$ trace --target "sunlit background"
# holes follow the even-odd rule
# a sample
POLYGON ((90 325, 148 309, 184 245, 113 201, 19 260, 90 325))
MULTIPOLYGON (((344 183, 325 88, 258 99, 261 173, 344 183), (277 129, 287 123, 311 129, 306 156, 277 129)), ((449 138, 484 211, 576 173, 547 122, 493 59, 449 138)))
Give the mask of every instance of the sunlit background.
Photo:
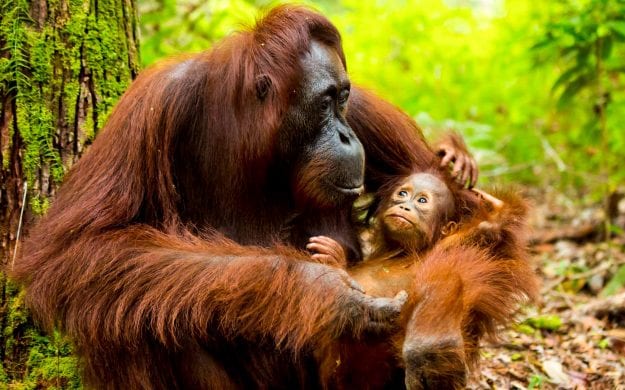
MULTIPOLYGON (((529 240, 532 260, 543 283, 540 302, 525 309, 518 324, 505 332, 500 343, 482 345, 482 364, 471 388, 586 388, 603 389, 624 388, 625 380, 625 105, 625 0, 323 0, 305 3, 327 15, 342 32, 350 77, 401 107, 418 121, 430 141, 449 129, 463 134, 481 167, 479 186, 494 184, 514 185, 532 202, 529 240)), ((67 171, 89 146, 115 104, 139 70, 134 38, 135 20, 139 24, 141 68, 147 67, 166 57, 205 50, 228 33, 250 25, 276 2, 245 0, 0 0, 0 245, 4 268, 15 260, 22 225, 21 212, 25 210, 25 227, 46 211, 67 171), (131 17, 137 3, 138 19, 131 17)), ((0 269, 0 389, 82 389, 79 366, 68 340, 59 332, 43 333, 36 327, 24 304, 25 294, 0 269)))
MULTIPOLYGON (((618 0, 573 1, 473 0, 385 1, 340 0, 307 2, 328 16, 342 31, 350 75, 355 82, 370 87, 414 116, 431 139, 443 129, 455 129, 466 137, 481 166, 481 182, 511 181, 555 188, 570 196, 596 202, 617 190, 625 175, 621 165, 625 155, 625 114, 623 79, 625 67, 625 2, 618 0)), ((201 51, 226 34, 249 24, 274 2, 233 0, 139 0, 142 63, 147 66, 161 58, 183 52, 201 51)))

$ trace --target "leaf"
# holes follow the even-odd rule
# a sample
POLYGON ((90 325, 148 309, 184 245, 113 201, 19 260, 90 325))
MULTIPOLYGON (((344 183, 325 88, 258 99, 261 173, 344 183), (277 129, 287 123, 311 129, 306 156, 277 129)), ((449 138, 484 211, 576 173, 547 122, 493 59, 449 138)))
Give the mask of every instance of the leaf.
POLYGON ((599 25, 596 31, 597 31, 597 36, 600 37, 604 37, 608 35, 610 31, 609 27, 605 25, 601 24, 603 25, 599 25))
POLYGON ((570 34, 565 34, 561 39, 561 44, 566 47, 576 47, 578 43, 578 41, 575 36, 576 35, 570 34))
POLYGON ((552 359, 554 360, 546 360, 542 362, 542 367, 543 371, 547 374, 551 382, 555 384, 566 385, 570 381, 569 376, 565 373, 561 362, 558 360, 552 359))
POLYGON ((603 350, 609 347, 610 343, 610 339, 609 338, 605 338, 601 340, 600 340, 597 345, 599 348, 603 350))
POLYGON ((556 315, 544 315, 546 316, 531 317, 525 320, 523 323, 528 325, 535 329, 540 329, 554 331, 559 329, 562 325, 562 321, 560 317, 556 315))
POLYGON ((537 51, 541 49, 547 48, 554 45, 555 41, 552 37, 548 36, 539 41, 529 48, 533 51, 537 51))
POLYGON ((544 381, 544 377, 540 375, 536 374, 533 374, 530 379, 528 385, 528 390, 532 390, 536 388, 541 388, 544 381))
POLYGON ((621 289, 625 284, 625 265, 621 265, 612 278, 606 285, 601 292, 600 296, 606 297, 607 296, 613 295, 621 289))
POLYGON ((563 281, 561 284, 561 289, 565 292, 573 294, 579 293, 586 285, 587 282, 585 278, 575 278, 577 279, 566 280, 568 281, 563 281))
POLYGON ((551 91, 552 93, 560 87, 565 84, 574 77, 580 73, 584 70, 585 66, 576 65, 570 68, 561 74, 552 86, 551 91))
POLYGON ((566 104, 586 86, 588 85, 592 77, 589 73, 585 73, 580 75, 567 85, 560 97, 557 104, 559 108, 563 108, 566 104))
POLYGON ((512 361, 519 361, 523 360, 524 356, 520 353, 513 353, 510 357, 512 361))
POLYGON ((531 326, 527 324, 523 323, 522 323, 520 324, 519 324, 515 327, 516 331, 527 335, 532 335, 535 333, 535 329, 531 326))
POLYGON ((620 37, 625 39, 625 21, 612 21, 608 23, 607 24, 607 25, 614 33, 620 37))
POLYGON ((609 224, 609 226, 608 228, 610 233, 611 233, 614 235, 622 235, 624 232, 625 234, 625 230, 619 226, 614 224, 609 224))

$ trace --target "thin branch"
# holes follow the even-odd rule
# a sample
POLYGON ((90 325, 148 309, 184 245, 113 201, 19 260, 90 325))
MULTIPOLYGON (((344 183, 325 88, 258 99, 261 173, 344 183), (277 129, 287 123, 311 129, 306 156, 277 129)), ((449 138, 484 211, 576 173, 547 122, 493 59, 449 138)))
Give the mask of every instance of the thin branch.
POLYGON ((13 257, 11 263, 11 269, 13 269, 14 263, 17 255, 19 242, 21 233, 21 227, 22 229, 24 211, 26 206, 26 202, 28 183, 27 181, 24 181, 23 195, 22 200, 22 204, 21 208, 20 215, 16 237, 13 257))

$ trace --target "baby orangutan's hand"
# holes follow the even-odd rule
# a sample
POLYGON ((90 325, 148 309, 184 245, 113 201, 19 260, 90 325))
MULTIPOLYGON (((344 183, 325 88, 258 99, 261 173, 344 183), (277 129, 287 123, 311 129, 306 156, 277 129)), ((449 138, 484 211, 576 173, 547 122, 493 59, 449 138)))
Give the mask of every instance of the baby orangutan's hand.
POLYGON ((309 243, 305 247, 312 252, 311 258, 316 262, 336 267, 345 268, 347 264, 346 254, 342 246, 335 240, 326 236, 314 236, 309 239, 309 243))
POLYGON ((488 220, 485 220, 479 223, 477 227, 477 235, 480 245, 485 246, 491 246, 503 240, 502 232, 503 228, 501 221, 502 217, 501 213, 504 208, 505 203, 501 200, 484 191, 473 188, 472 190, 484 201, 490 204, 493 209, 490 213, 488 220))

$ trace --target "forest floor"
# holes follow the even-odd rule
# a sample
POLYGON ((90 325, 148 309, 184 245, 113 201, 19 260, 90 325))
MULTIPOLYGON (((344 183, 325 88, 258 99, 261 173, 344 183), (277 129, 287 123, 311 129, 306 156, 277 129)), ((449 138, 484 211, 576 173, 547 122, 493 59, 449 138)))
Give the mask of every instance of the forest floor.
MULTIPOLYGON (((561 195, 539 194, 531 222, 533 228, 532 251, 537 271, 542 277, 541 301, 526 308, 520 316, 521 323, 503 334, 499 341, 484 344, 480 366, 470 383, 471 389, 625 389, 625 294, 622 287, 625 280, 625 234, 621 231, 609 241, 597 239, 601 209, 590 207, 580 212, 580 206, 561 195), (607 296, 609 291, 616 295, 607 296)), ((618 210, 617 226, 625 222, 625 200, 621 200, 618 210)))

